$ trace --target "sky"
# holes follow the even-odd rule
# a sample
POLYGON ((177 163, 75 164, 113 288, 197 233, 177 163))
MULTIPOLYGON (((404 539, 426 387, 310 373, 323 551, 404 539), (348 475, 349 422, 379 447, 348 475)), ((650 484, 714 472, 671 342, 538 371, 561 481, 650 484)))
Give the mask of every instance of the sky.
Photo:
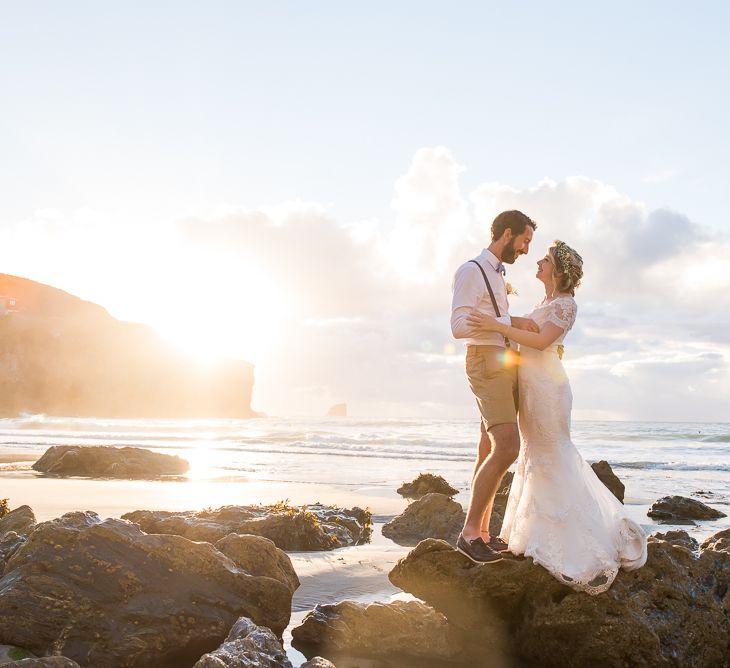
POLYGON ((450 339, 450 282, 456 268, 487 245, 490 220, 504 208, 520 208, 539 223, 531 253, 510 268, 509 279, 521 293, 511 303, 512 314, 528 313, 542 295, 533 267, 555 237, 577 248, 586 261, 577 325, 567 338, 565 363, 573 385, 575 418, 728 422, 730 401, 730 271, 730 224, 726 210, 730 144, 730 47, 726 40, 730 9, 721 2, 570 3, 288 2, 0 2, 0 270, 50 284, 101 304, 117 318, 147 323, 202 360, 225 353, 256 363, 255 408, 274 415, 323 414, 331 403, 345 401, 355 415, 470 417, 475 411, 463 374, 463 345, 450 339))

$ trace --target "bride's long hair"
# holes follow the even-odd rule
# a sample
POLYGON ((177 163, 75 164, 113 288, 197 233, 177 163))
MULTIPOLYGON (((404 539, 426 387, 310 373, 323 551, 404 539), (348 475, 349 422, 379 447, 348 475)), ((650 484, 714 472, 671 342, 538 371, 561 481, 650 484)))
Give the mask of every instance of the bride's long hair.
POLYGON ((556 239, 548 250, 553 261, 553 276, 556 292, 566 292, 574 296, 577 288, 583 276, 583 259, 576 251, 564 242, 556 239))

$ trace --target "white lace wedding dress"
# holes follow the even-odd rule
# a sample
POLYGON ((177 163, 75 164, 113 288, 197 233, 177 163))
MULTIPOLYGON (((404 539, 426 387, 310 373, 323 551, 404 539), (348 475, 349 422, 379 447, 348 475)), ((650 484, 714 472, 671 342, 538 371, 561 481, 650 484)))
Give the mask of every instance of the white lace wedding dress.
POLYGON ((572 395, 568 379, 558 354, 558 347, 575 321, 577 307, 573 297, 560 297, 538 306, 529 316, 541 327, 551 321, 565 331, 550 348, 543 351, 521 346, 519 373, 519 420, 522 442, 500 536, 508 543, 511 552, 531 557, 567 586, 593 594, 604 592, 610 587, 620 567, 631 570, 641 567, 646 561, 646 535, 643 529, 628 517, 625 508, 602 483, 571 441, 570 426, 572 395))

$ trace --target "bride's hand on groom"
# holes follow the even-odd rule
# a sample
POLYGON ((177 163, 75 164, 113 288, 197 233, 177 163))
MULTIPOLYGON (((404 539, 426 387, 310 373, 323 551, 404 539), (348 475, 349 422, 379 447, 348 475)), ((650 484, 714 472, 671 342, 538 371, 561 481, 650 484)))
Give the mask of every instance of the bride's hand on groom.
POLYGON ((540 329, 538 325, 532 320, 528 318, 520 317, 511 317, 511 326, 517 329, 535 333, 539 333, 540 329))
POLYGON ((494 317, 474 309, 467 316, 466 321, 474 330, 487 331, 496 331, 500 324, 494 317))

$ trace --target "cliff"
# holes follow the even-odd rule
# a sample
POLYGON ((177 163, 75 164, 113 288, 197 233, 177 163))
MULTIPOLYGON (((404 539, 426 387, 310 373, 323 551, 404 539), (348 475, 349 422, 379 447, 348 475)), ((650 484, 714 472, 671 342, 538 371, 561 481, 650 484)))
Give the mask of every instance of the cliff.
POLYGON ((75 416, 172 418, 195 417, 243 418, 256 415, 250 406, 253 384, 253 365, 240 360, 228 359, 214 366, 201 368, 175 349, 149 326, 116 320, 102 307, 55 288, 15 276, 0 274, 0 295, 13 298, 12 310, 0 316, 0 416, 15 416, 22 412, 75 416))

